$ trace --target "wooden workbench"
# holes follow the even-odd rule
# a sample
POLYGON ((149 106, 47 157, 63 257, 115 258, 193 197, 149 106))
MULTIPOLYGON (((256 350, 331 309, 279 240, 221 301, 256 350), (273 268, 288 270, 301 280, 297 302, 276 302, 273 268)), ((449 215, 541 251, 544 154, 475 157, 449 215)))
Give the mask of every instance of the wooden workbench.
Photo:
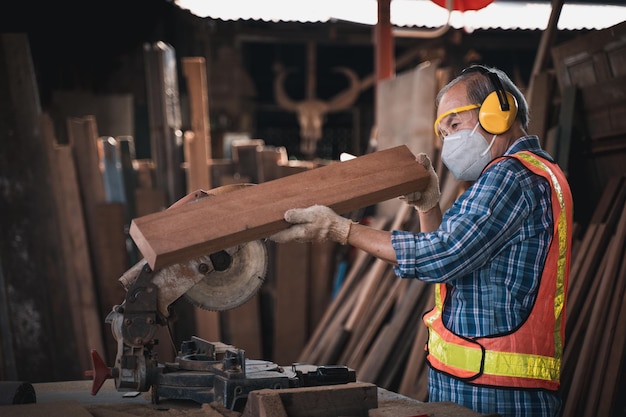
MULTIPOLYGON (((201 405, 190 401, 163 401, 156 405, 151 404, 149 392, 126 396, 121 392, 116 391, 113 380, 107 380, 95 397, 91 395, 91 380, 32 384, 36 393, 36 403, 30 404, 0 406, 0 414, 4 417, 154 417, 241 417, 242 413, 229 410, 214 403, 201 405)), ((426 403, 377 387, 377 396, 378 408, 369 410, 369 417, 403 417, 427 415, 429 417, 478 417, 482 415, 452 403, 426 403)), ((264 412, 264 417, 293 416, 285 414, 264 412)), ((335 416, 331 410, 322 415, 330 417, 335 416)), ((318 410, 307 415, 320 415, 318 410)), ((363 383, 355 383, 359 385, 368 385, 363 383)), ((286 390, 271 390, 277 392, 286 390)))

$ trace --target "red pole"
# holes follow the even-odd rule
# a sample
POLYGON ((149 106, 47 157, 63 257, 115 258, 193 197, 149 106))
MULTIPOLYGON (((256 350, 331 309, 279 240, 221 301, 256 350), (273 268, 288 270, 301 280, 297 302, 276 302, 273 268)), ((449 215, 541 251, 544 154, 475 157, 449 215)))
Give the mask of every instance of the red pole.
POLYGON ((394 46, 391 21, 390 18, 390 6, 391 0, 377 0, 378 10, 378 20, 375 31, 376 69, 376 79, 379 81, 393 77, 395 72, 394 57, 394 46))
POLYGON ((390 6, 391 0, 377 0, 378 10, 378 21, 375 30, 375 68, 376 82, 374 86, 374 92, 375 108, 378 108, 378 101, 377 86, 380 81, 391 78, 395 75, 394 48, 392 29, 390 18, 390 6))

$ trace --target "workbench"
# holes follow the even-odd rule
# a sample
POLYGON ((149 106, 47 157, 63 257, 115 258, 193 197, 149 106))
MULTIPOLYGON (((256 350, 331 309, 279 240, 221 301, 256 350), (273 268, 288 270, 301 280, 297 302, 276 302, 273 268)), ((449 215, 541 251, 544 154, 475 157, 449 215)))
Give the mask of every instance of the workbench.
MULTIPOLYGON (((215 403, 201 405, 191 401, 169 400, 162 400, 157 404, 152 404, 150 393, 124 393, 116 391, 113 380, 107 380, 95 397, 91 393, 91 380, 32 384, 36 394, 36 403, 15 405, 0 405, 0 415, 4 417, 149 417, 157 416, 179 417, 241 417, 242 413, 226 409, 215 403)), ((374 386, 377 393, 377 408, 370 409, 366 417, 413 417, 417 416, 440 417, 477 417, 484 416, 452 403, 426 403, 374 386)), ((330 406, 325 412, 320 406, 299 415, 288 414, 283 411, 274 413, 265 411, 261 414, 265 417, 336 416, 330 406)), ((282 392, 288 390, 261 390, 258 392, 282 392)), ((356 382, 356 386, 372 385, 356 382)), ((306 390, 309 388, 299 388, 299 390, 306 390)))

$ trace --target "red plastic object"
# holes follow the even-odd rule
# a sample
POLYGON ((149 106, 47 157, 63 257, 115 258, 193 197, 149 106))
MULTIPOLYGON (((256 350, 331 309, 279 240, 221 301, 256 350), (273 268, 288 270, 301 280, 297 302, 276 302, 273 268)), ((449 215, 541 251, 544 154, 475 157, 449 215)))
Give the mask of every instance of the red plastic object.
POLYGON ((85 372, 85 376, 93 376, 93 381, 91 393, 92 395, 96 395, 106 380, 112 377, 112 370, 108 367, 100 356, 95 349, 91 349, 91 356, 93 369, 85 372))
MULTIPOLYGON (((470 10, 479 10, 485 7, 493 2, 495 0, 454 0, 453 5, 453 10, 464 12, 470 10)), ((447 0, 430 0, 441 7, 446 8, 447 0)))

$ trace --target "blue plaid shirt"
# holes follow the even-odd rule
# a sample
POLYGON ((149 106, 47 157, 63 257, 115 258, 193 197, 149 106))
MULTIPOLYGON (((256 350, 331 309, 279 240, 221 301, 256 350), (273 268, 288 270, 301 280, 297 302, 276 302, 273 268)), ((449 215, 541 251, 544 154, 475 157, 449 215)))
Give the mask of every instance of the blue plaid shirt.
MULTIPOLYGON (((551 189, 546 180, 528 170, 517 160, 509 158, 490 166, 467 191, 460 196, 444 214, 441 225, 436 231, 418 234, 402 231, 392 231, 392 244, 396 252, 398 266, 393 269, 400 278, 416 278, 429 283, 446 283, 448 288, 442 318, 447 328, 460 335, 470 337, 494 335, 508 332, 520 324, 528 315, 534 303, 552 232, 551 189)), ((429 401, 454 401, 482 413, 499 413, 504 416, 522 415, 545 416, 557 415, 561 400, 555 394, 548 392, 504 390, 473 386, 449 377, 431 369, 429 377, 429 401), (513 409, 523 414, 513 414, 513 409)), ((550 156, 541 149, 537 136, 528 136, 518 139, 508 150, 506 156, 526 149, 552 161, 550 156)))

